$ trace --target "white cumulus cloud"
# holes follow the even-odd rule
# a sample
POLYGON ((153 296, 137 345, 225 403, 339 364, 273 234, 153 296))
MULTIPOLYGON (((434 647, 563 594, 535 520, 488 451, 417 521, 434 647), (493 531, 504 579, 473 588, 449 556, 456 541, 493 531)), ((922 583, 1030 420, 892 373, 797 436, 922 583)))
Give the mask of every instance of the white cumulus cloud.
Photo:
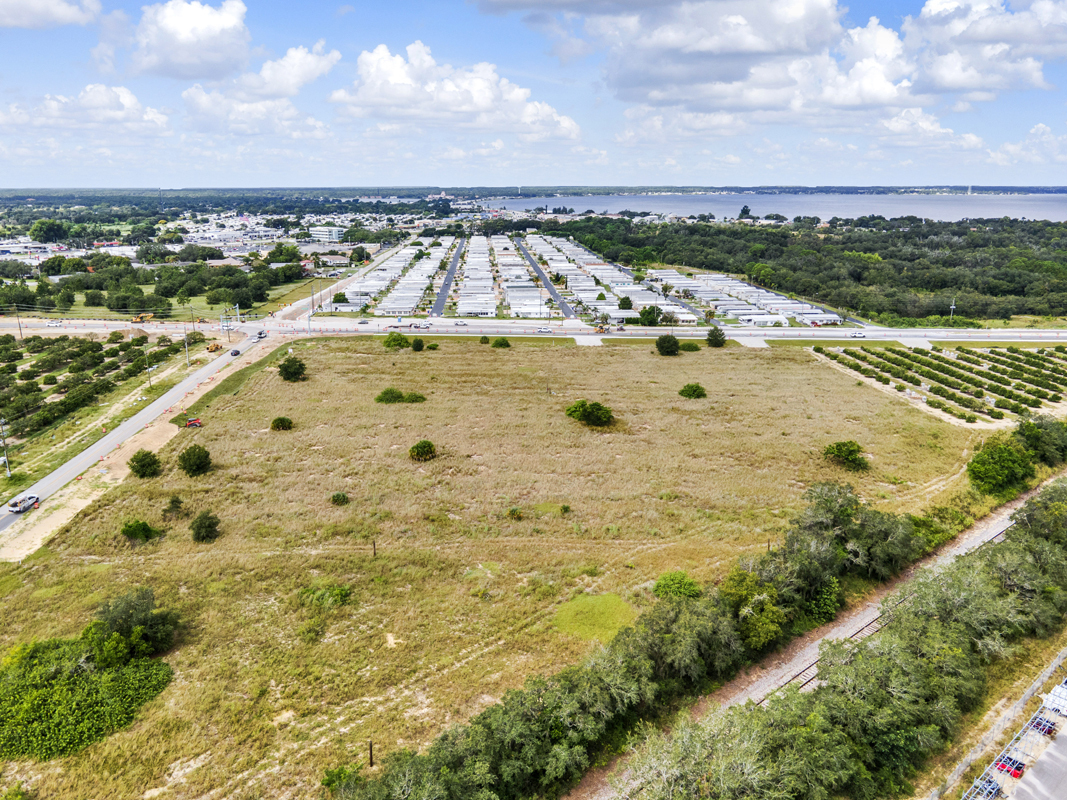
POLYGON ((93 21, 101 11, 100 0, 80 0, 74 3, 67 0, 0 0, 0 27, 40 29, 68 25, 85 25, 93 21))
POLYGON ((1031 129, 1024 141, 1013 143, 1004 143, 996 151, 989 150, 989 161, 1001 166, 1009 166, 1021 163, 1038 164, 1067 164, 1067 135, 1056 135, 1050 127, 1044 124, 1038 124, 1031 129))
POLYGON ((138 72, 153 73, 181 79, 219 79, 231 74, 246 62, 250 35, 244 21, 247 9, 242 0, 225 0, 217 7, 191 0, 169 0, 165 3, 146 6, 135 34, 137 48, 133 55, 133 66, 138 72))
POLYGON ((882 125, 891 143, 900 146, 915 147, 919 146, 948 147, 970 150, 981 148, 983 144, 982 138, 970 133, 958 135, 951 129, 943 127, 935 116, 917 107, 905 109, 895 116, 882 121, 882 125))
POLYGON ((419 40, 406 48, 407 56, 391 53, 386 44, 360 54, 357 63, 358 78, 352 88, 334 91, 329 98, 355 116, 433 124, 473 129, 516 133, 527 139, 562 138, 578 138, 580 128, 573 119, 560 113, 547 103, 530 100, 531 91, 515 84, 498 74, 496 66, 485 62, 462 68, 436 63, 429 48, 419 40))
POLYGON ((95 135, 104 134, 120 136, 133 135, 159 135, 169 133, 168 117, 154 108, 143 106, 133 93, 125 87, 111 87, 101 84, 90 84, 75 97, 59 95, 47 95, 33 108, 13 104, 0 112, 0 125, 52 129, 64 129, 74 133, 91 132, 95 135))
POLYGON ((303 46, 289 48, 283 58, 266 62, 258 73, 247 74, 238 79, 236 88, 244 97, 290 97, 296 95, 303 86, 329 73, 342 58, 338 50, 325 51, 325 43, 321 40, 310 50, 303 46))

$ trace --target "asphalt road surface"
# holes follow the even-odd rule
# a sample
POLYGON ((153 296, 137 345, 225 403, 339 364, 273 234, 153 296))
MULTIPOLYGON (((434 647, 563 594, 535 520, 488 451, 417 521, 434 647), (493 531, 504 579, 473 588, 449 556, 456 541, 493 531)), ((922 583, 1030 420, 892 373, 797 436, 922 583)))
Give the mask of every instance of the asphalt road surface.
POLYGON ((441 289, 435 301, 431 310, 431 316, 435 316, 439 317, 444 315, 445 308, 452 284, 454 280, 460 259, 465 249, 466 241, 462 236, 458 241, 455 253, 446 273, 441 289))
MULTIPOLYGON (((220 369, 237 357, 229 355, 230 350, 226 350, 224 355, 212 361, 182 381, 159 398, 148 405, 128 420, 111 430, 98 441, 29 487, 23 492, 37 495, 42 500, 50 496, 81 474, 95 465, 106 455, 130 437, 163 414, 169 408, 179 406, 186 393, 213 375, 220 369)), ((22 515, 4 511, 0 519, 0 530, 4 530, 22 515)), ((247 342, 232 347, 243 351, 252 344, 247 342)))
POLYGON ((576 314, 566 301, 564 300, 534 257, 529 253, 524 244, 518 243, 519 248, 542 282, 543 286, 548 289, 550 296, 554 299, 565 318, 576 318, 576 314))
POLYGON ((1040 756, 1034 765, 1027 770, 1014 791, 1010 796, 1014 800, 1061 800, 1067 796, 1067 736, 1061 733, 1040 756))

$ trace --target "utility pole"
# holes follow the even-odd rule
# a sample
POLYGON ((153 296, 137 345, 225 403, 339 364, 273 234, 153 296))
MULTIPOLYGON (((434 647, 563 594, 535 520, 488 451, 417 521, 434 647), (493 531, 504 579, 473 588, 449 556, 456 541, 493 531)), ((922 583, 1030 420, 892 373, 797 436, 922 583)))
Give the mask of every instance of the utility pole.
POLYGON ((19 336, 20 340, 24 338, 23 333, 21 327, 21 322, 19 314, 18 304, 15 302, 14 306, 18 323, 19 332, 19 336))
POLYGON ((4 452, 4 462, 7 478, 11 479, 11 474, 8 457, 8 453, 6 443, 6 419, 0 418, 0 439, 2 441, 4 452))
POLYGON ((187 367, 191 366, 189 357, 187 335, 188 332, 183 323, 183 338, 185 347, 185 351, 187 359, 187 367))
POLYGON ((955 300, 956 298, 954 297, 951 305, 950 306, 950 324, 952 320, 954 315, 955 307, 956 309, 955 300))

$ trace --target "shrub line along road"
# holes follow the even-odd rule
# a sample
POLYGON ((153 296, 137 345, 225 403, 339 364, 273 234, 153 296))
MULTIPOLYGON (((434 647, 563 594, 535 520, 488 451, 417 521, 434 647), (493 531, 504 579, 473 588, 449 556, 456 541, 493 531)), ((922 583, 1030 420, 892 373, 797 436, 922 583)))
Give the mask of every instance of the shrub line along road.
POLYGON ((448 268, 440 291, 437 296, 430 312, 431 316, 443 316, 445 309, 461 256, 465 250, 466 246, 466 239, 461 236, 458 240, 455 253, 448 268))

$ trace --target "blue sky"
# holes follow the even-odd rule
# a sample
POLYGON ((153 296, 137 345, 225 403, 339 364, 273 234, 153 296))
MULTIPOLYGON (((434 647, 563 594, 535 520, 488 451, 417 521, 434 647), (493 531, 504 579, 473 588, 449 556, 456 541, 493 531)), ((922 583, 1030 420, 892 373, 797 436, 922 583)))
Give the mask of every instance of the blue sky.
POLYGON ((392 2, 264 2, 260 0, 169 0, 145 5, 107 0, 0 0, 0 186, 297 186, 468 185, 1067 184, 1067 0, 1010 3, 958 0, 840 3, 835 0, 399 0, 392 2))

